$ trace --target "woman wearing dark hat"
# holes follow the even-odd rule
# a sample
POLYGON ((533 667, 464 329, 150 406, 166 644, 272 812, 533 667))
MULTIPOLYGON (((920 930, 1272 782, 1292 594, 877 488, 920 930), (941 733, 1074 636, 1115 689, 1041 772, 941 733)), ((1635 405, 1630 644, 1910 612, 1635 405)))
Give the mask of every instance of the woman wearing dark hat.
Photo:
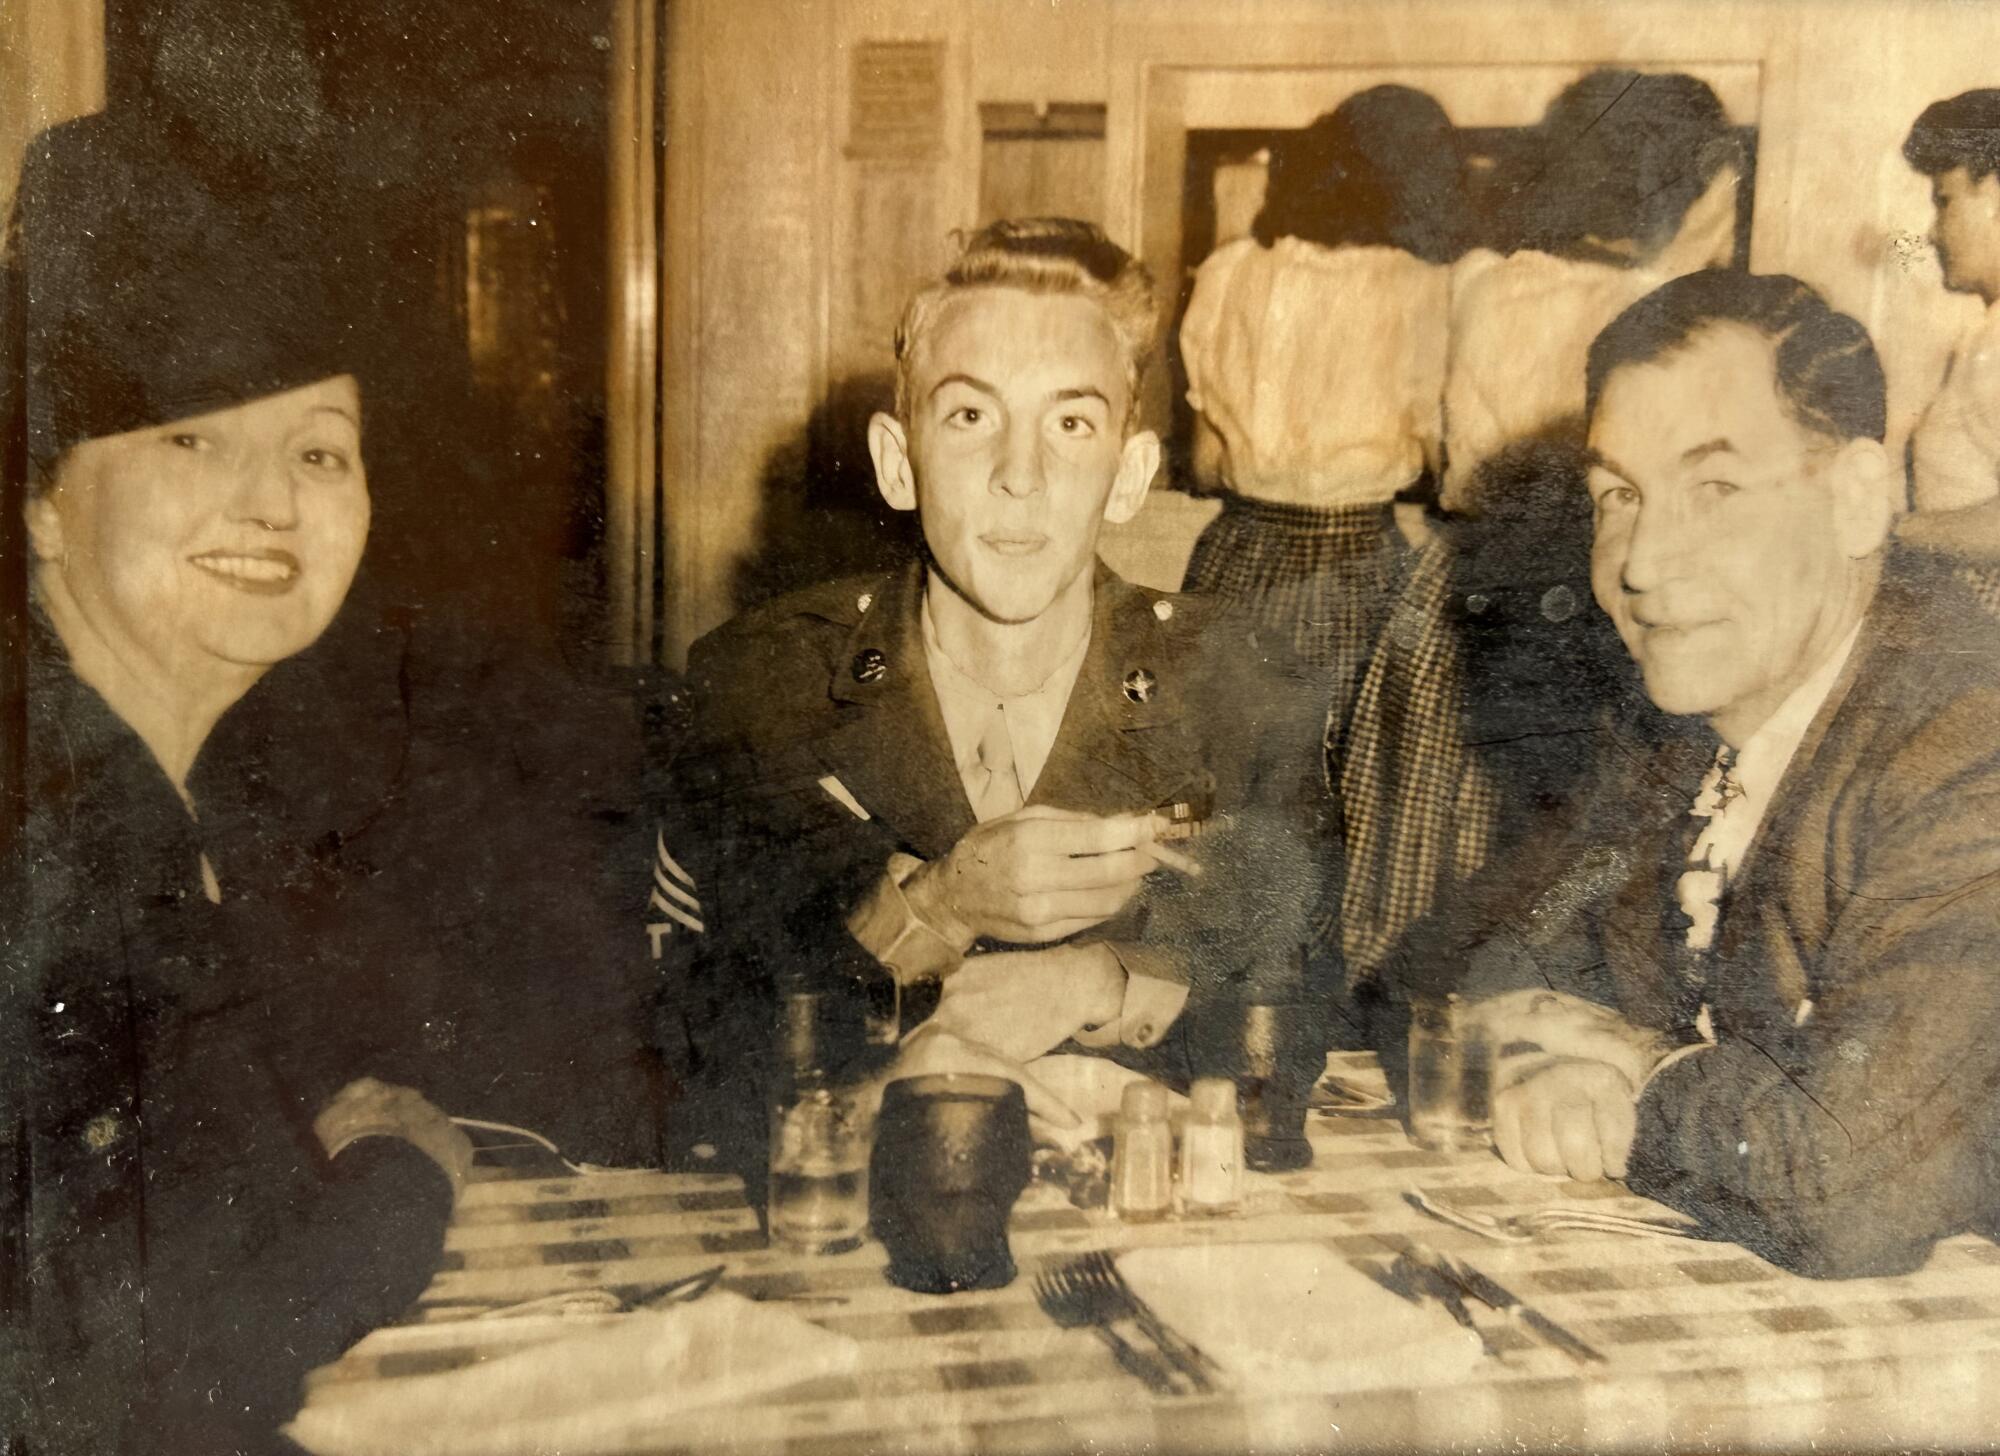
POLYGON ((20 1379, 0 1423, 0 1446, 43 1452, 283 1450, 277 1428, 298 1404, 302 1374, 409 1306, 437 1267, 454 1188, 471 1158, 462 1133, 414 1094, 357 1079, 378 1065, 372 1042, 400 1025, 393 975, 328 986, 321 964, 292 952, 315 899, 307 860, 278 858, 294 881, 271 896, 272 860, 255 837, 231 833, 229 768, 203 754, 218 723, 272 667, 312 646, 343 606, 370 523, 359 387, 347 368, 338 293, 297 226, 283 226, 277 193, 228 206, 137 138, 98 117, 45 136, 25 172, 13 241, 10 327, 24 331, 32 605, 25 730, 28 816, 13 849, 4 943, 7 1178, 10 1186, 9 1371, 20 1379))

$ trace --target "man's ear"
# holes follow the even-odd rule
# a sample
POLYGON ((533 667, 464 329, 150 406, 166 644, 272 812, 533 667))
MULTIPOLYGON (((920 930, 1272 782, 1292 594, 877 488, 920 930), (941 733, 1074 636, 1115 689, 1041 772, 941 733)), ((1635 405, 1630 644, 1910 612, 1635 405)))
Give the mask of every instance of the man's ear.
POLYGON ((26 506, 24 512, 32 550, 37 560, 51 562, 61 561, 66 553, 61 515, 55 504, 50 491, 45 490, 31 497, 26 506))
POLYGON ((1880 442, 1859 437, 1842 444, 1830 465, 1836 539, 1844 554, 1853 560, 1863 560, 1883 549, 1889 537, 1901 485, 1900 472, 1893 468, 1888 452, 1880 442))
POLYGON ((1161 444, 1155 432, 1146 429, 1130 436, 1123 447, 1119 468, 1103 512, 1104 519, 1114 525, 1130 521, 1138 512, 1157 472, 1161 455, 1161 444))
POLYGON ((905 428, 901 422, 887 412, 877 412, 870 418, 867 437, 879 492, 892 509, 911 512, 917 508, 917 491, 905 428))

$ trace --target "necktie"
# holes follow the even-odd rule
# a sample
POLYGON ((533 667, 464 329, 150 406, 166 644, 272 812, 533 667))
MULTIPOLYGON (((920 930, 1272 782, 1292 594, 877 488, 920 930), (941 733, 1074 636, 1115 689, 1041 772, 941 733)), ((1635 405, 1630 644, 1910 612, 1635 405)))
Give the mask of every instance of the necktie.
POLYGON ((1731 804, 1744 797, 1744 789, 1734 773, 1735 751, 1724 743, 1720 748, 1689 812, 1692 820, 1703 821, 1675 890, 1681 912, 1689 918, 1685 942, 1690 950, 1702 955, 1713 948, 1719 917, 1719 904, 1730 866, 1722 860, 1717 848, 1718 829, 1731 804))
POLYGON ((996 703, 991 711, 976 748, 977 768, 973 776, 978 789, 971 797, 976 818, 981 822, 1005 816, 1021 808, 1024 801, 1004 709, 996 703))

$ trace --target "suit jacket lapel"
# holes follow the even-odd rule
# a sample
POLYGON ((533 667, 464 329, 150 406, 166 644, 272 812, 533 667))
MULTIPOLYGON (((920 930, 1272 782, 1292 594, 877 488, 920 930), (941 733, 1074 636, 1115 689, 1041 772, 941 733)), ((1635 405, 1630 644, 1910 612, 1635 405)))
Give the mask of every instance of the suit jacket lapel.
POLYGON ((926 664, 920 614, 926 567, 919 559, 881 585, 832 666, 828 693, 837 706, 834 725, 815 747, 820 760, 867 811, 902 838, 916 854, 930 860, 948 851, 975 821, 958 774, 926 664))
POLYGON ((1789 1012, 1812 993, 1801 946, 1817 947, 1829 930, 1825 917, 1825 849, 1833 803, 1824 790, 1827 762, 1838 764, 1854 739, 1850 732, 1835 738, 1835 729, 1859 675, 1874 652, 1889 650, 1899 603, 1879 594, 1847 660, 1784 771, 1727 895, 1719 947, 1722 961, 1759 966, 1765 988, 1789 1012))

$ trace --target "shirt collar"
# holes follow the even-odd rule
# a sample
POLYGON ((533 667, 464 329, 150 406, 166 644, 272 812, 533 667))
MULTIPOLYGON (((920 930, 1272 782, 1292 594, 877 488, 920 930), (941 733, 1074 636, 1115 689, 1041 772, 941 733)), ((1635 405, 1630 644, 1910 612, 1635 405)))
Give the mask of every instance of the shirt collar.
POLYGON ((1813 721, 1830 694, 1857 641, 1862 625, 1858 621, 1827 660, 1794 690, 1745 743, 1735 759, 1734 772, 1747 796, 1760 805, 1770 798, 1813 721))
POLYGON ((985 687, 953 660, 938 639, 926 591, 921 611, 921 627, 928 669, 951 744, 954 761, 962 776, 978 763, 977 746, 990 713, 1003 709, 1023 795, 1031 794, 1057 738, 1074 687, 1093 637, 1089 630, 1035 690, 1007 697, 985 687))

